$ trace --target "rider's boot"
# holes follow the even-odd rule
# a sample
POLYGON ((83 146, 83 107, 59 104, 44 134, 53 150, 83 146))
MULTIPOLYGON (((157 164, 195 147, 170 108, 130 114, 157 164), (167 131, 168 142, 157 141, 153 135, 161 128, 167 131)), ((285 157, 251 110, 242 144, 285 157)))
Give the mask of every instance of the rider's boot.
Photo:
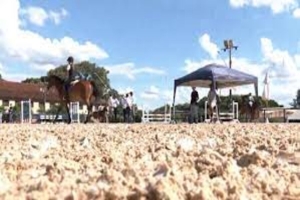
POLYGON ((63 99, 66 101, 69 101, 69 84, 66 84, 65 87, 65 94, 63 99))

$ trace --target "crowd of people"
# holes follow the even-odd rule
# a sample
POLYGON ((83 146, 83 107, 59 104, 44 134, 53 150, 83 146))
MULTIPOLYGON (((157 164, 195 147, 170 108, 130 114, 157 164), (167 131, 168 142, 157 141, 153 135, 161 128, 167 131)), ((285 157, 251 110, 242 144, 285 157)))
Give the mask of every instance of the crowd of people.
POLYGON ((108 102, 108 110, 110 118, 111 119, 115 122, 119 121, 118 120, 118 107, 120 106, 122 109, 122 114, 123 122, 127 123, 131 123, 135 121, 135 105, 133 94, 132 90, 130 93, 120 95, 119 99, 113 94, 110 95, 108 102))
POLYGON ((2 113, 0 115, 2 124, 3 123, 13 123, 13 115, 14 117, 13 107, 11 104, 8 108, 8 106, 4 107, 4 109, 2 113))

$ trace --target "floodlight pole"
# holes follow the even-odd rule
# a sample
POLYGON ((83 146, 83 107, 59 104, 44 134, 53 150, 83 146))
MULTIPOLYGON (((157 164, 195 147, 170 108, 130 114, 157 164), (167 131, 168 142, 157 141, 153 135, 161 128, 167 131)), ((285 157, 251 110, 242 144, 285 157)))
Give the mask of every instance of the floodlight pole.
MULTIPOLYGON (((225 52, 227 49, 229 53, 229 67, 231 70, 232 66, 232 49, 233 49, 237 50, 238 46, 233 45, 233 41, 231 39, 229 40, 224 40, 224 47, 226 48, 221 49, 225 52)), ((230 89, 229 93, 230 101, 232 101, 232 90, 230 89)))

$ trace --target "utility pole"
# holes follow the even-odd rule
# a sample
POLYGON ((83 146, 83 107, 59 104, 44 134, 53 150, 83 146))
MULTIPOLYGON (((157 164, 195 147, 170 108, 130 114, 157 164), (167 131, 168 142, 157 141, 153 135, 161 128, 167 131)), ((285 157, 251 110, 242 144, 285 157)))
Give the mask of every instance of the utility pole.
MULTIPOLYGON (((232 57, 231 59, 232 53, 232 49, 238 50, 236 49, 239 47, 234 45, 232 40, 231 39, 229 40, 224 40, 224 47, 226 47, 222 49, 224 52, 228 50, 229 54, 229 68, 232 68, 232 57)), ((230 102, 232 101, 232 92, 231 88, 229 92, 230 102)))

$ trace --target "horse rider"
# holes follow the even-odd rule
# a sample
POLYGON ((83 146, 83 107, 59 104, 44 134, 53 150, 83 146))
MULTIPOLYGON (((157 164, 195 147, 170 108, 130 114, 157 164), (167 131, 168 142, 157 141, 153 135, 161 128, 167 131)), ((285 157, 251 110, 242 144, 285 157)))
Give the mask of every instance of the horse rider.
POLYGON ((67 77, 65 85, 65 93, 66 91, 65 99, 68 100, 69 100, 69 90, 70 84, 73 78, 74 70, 74 58, 71 56, 69 56, 67 60, 68 64, 66 69, 67 71, 67 77))

